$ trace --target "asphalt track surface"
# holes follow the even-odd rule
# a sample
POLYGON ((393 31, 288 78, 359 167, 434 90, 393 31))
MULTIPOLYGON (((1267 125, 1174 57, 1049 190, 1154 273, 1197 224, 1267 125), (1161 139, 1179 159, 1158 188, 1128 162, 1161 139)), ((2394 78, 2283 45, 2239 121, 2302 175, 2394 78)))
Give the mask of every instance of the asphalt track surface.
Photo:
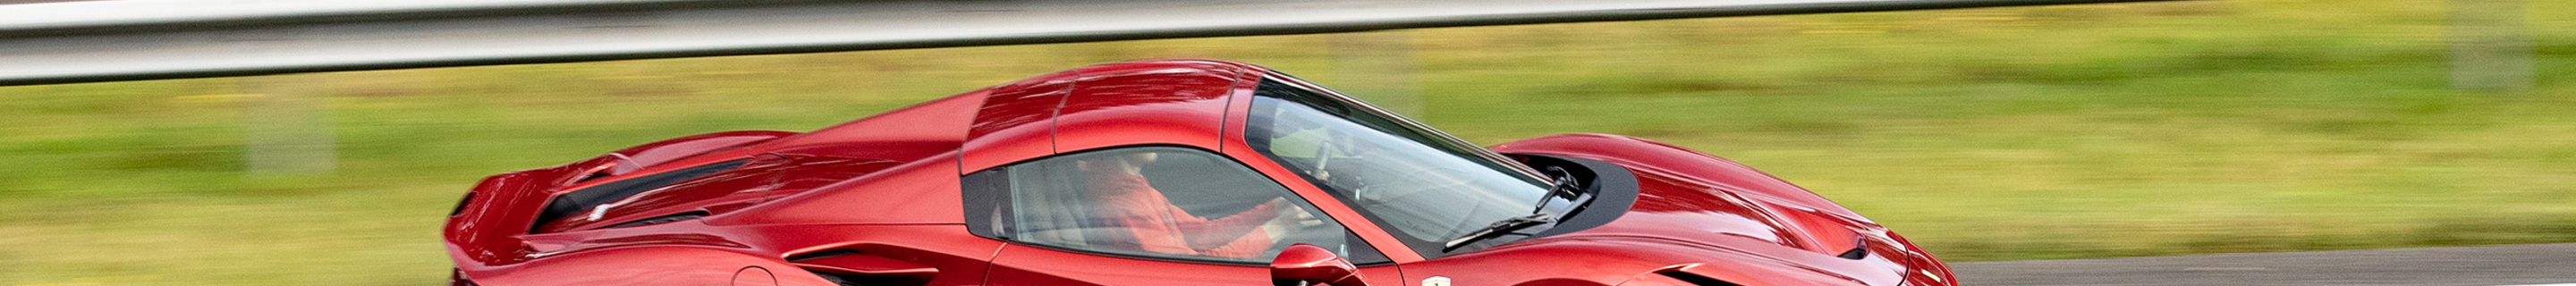
POLYGON ((1962 285, 2390 285, 2530 285, 2576 283, 2576 243, 2463 247, 2234 254, 2092 259, 1979 262, 1951 263, 1962 285))

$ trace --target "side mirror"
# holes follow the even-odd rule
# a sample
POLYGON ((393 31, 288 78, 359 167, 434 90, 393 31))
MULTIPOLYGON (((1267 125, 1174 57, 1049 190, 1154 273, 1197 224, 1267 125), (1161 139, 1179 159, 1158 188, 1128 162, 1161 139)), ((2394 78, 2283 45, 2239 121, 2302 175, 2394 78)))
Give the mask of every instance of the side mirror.
POLYGON ((1314 245, 1299 243, 1290 246, 1280 253, 1271 264, 1271 275, 1274 285, 1289 286, 1300 286, 1321 283, 1337 286, 1366 286, 1352 264, 1339 257, 1331 251, 1314 245))

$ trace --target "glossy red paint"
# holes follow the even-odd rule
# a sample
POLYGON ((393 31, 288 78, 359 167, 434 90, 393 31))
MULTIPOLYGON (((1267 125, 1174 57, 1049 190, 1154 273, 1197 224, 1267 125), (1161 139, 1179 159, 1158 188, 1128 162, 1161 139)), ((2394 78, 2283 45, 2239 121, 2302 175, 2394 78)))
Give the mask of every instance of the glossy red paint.
POLYGON ((1640 179, 1640 200, 1626 215, 1606 226, 1552 238, 1615 237, 1649 237, 1686 240, 1686 244, 1748 252, 1762 252, 1765 257, 1798 262, 1802 266, 1873 285, 1950 285, 1951 278, 1946 267, 1889 230, 1804 189, 1732 161, 1645 139, 1607 134, 1568 134, 1529 139, 1497 145, 1489 149, 1504 153, 1542 154, 1608 161, 1628 168, 1640 179), (1868 254, 1860 259, 1833 257, 1859 248, 1868 254), (1783 252, 1771 245, 1802 249, 1803 253, 1783 252))
POLYGON ((1288 247, 1276 256, 1270 266, 1270 277, 1276 280, 1291 280, 1308 282, 1345 285, 1362 284, 1363 280, 1355 266, 1330 251, 1318 246, 1306 244, 1296 244, 1288 247))
POLYGON ((484 285, 836 285, 835 280, 868 285, 1269 285, 1276 272, 1303 276, 1333 266, 1329 251, 1292 252, 1271 265, 1169 261, 1023 245, 970 233, 960 175, 1057 154, 1138 145, 1182 146, 1214 151, 1271 178, 1345 227, 1392 262, 1355 266, 1355 278, 1334 284, 1416 285, 1436 277, 1457 285, 1680 285, 1714 281, 1743 285, 1954 285, 1946 267, 1893 232, 1792 184, 1724 159, 1638 138, 1591 134, 1548 136, 1493 146, 1496 152, 1597 160, 1624 167, 1636 178, 1636 202, 1599 226, 1455 254, 1417 254, 1354 209, 1247 147, 1242 137, 1254 84, 1272 73, 1260 66, 1212 60, 1152 60, 1087 67, 990 87, 810 132, 746 131, 690 136, 634 147, 578 162, 493 176, 475 187, 446 226, 444 237, 460 278, 484 285), (535 221, 559 195, 735 159, 742 165, 639 190, 550 221, 535 221), (1841 257, 1858 248, 1858 259, 1841 257))
POLYGON ((612 152, 604 156, 616 159, 601 174, 609 176, 625 175, 646 167, 657 166, 676 160, 715 150, 769 141, 798 134, 794 132, 778 131, 734 131, 704 134, 671 139, 612 152))
POLYGON ((1236 68, 1213 63, 1176 61, 1103 66, 1082 69, 1073 94, 1058 111, 1055 121, 1054 149, 1064 152, 1143 143, 1136 138, 1153 138, 1164 143, 1216 150, 1231 88, 1239 83, 1236 68))
POLYGON ((992 167, 1028 158, 1054 154, 1054 117, 1073 87, 1073 80, 1080 75, 1075 70, 1037 77, 993 88, 996 92, 986 98, 965 133, 960 173, 992 167))
POLYGON ((747 148, 765 150, 772 153, 844 158, 860 158, 908 162, 956 151, 968 138, 968 134, 961 132, 975 122, 975 115, 983 105, 986 97, 995 87, 936 100, 825 128, 808 133, 772 141, 747 148), (854 148, 850 146, 868 146, 864 148, 854 148))
POLYGON ((1716 188, 1723 188, 1729 191, 1812 208, 1838 216, 1859 219, 1859 215, 1803 188, 1736 162, 1664 143, 1632 137, 1604 134, 1566 134, 1529 139, 1496 145, 1489 148, 1498 152, 1515 153, 1589 154, 1584 156, 1618 160, 1610 161, 1630 168, 1664 174, 1676 181, 1716 188))
POLYGON ((796 195, 785 196, 776 202, 745 209, 738 215, 711 216, 706 219, 709 224, 726 225, 875 224, 963 224, 962 206, 957 175, 953 171, 957 165, 956 161, 931 159, 916 161, 822 187, 796 195))

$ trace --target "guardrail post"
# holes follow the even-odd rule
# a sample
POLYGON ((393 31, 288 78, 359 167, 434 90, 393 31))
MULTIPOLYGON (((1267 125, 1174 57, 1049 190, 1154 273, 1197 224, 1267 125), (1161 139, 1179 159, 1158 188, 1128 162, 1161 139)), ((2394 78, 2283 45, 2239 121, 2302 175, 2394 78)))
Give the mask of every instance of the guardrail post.
POLYGON ((2449 0, 2450 34, 2452 52, 2451 81, 2455 90, 2490 93, 2517 93, 2529 90, 2533 85, 2532 40, 2528 34, 2523 0, 2449 0))

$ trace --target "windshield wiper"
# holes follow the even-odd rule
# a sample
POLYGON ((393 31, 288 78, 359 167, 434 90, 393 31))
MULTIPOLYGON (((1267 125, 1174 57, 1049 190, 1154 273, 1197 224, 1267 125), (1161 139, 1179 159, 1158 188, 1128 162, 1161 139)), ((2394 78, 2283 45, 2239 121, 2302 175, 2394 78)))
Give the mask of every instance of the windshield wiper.
POLYGON ((1543 213, 1545 209, 1553 199, 1561 194, 1572 192, 1577 194, 1569 197, 1580 197, 1580 183, 1573 178, 1571 172, 1567 171, 1560 167, 1550 166, 1545 171, 1551 173, 1551 176, 1554 181, 1546 192, 1542 195, 1532 213, 1543 213))
POLYGON ((1511 231, 1532 226, 1554 223, 1555 219, 1550 214, 1542 213, 1531 214, 1531 215, 1509 218, 1495 222, 1459 238, 1448 241, 1444 245, 1443 251, 1451 251, 1475 241, 1508 233, 1511 231))
POLYGON ((1580 194, 1580 182, 1575 180, 1571 173, 1560 167, 1551 166, 1546 169, 1555 181, 1538 201, 1537 205, 1530 215, 1510 218, 1495 222, 1459 238, 1448 241, 1444 245, 1443 251, 1451 251, 1473 242, 1507 233, 1511 231, 1534 226, 1556 223, 1558 217, 1545 211, 1550 202, 1561 194, 1573 193, 1573 198, 1570 202, 1574 204, 1575 210, 1569 210, 1568 214, 1580 209, 1582 204, 1588 203, 1589 199, 1580 194))

